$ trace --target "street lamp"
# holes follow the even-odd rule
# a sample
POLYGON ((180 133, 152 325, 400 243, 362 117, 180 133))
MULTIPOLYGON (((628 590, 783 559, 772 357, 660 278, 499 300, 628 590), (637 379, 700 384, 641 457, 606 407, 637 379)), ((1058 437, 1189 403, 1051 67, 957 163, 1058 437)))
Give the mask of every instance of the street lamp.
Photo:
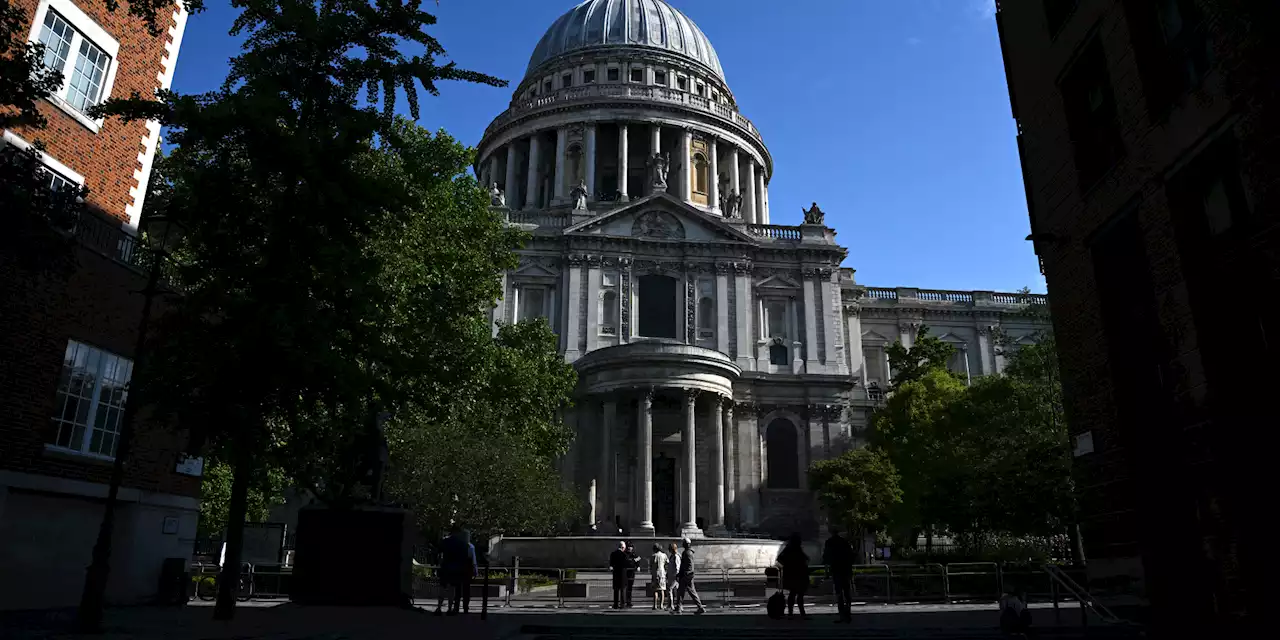
MULTIPOLYGON (((88 569, 76 620, 76 630, 83 632, 96 632, 100 629, 110 568, 113 529, 119 490, 123 480, 125 464, 131 449, 136 415, 139 408, 139 396, 127 387, 121 428, 114 458, 104 512, 88 569)), ((127 386, 132 387, 138 373, 142 371, 146 360, 145 341, 154 299, 157 293, 162 263, 174 246, 180 241, 183 230, 181 224, 164 215, 153 215, 144 219, 140 227, 149 257, 147 263, 147 285, 141 292, 144 296, 134 351, 134 375, 127 386)))

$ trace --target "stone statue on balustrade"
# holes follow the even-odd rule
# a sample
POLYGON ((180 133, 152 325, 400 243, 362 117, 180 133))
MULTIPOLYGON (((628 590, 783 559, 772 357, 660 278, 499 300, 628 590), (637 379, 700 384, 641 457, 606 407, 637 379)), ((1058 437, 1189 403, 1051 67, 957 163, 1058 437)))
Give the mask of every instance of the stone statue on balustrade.
POLYGON ((742 195, 733 190, 722 196, 722 209, 726 219, 740 219, 741 215, 742 195))
POLYGON ((491 206, 502 207, 506 207, 506 200, 504 191, 498 187, 497 183, 493 182, 489 191, 491 199, 491 206))
POLYGON ((667 188, 667 179, 670 162, 669 152, 662 153, 655 153, 650 157, 648 162, 650 173, 650 185, 655 192, 665 191, 667 188))
POLYGON ((573 210, 578 211, 583 211, 587 210, 587 202, 588 190, 584 180, 579 180, 578 184, 571 190, 571 195, 574 203, 573 210))
POLYGON ((823 225, 824 223, 825 215, 814 201, 810 209, 806 210, 802 210, 804 214, 804 224, 813 225, 823 225))

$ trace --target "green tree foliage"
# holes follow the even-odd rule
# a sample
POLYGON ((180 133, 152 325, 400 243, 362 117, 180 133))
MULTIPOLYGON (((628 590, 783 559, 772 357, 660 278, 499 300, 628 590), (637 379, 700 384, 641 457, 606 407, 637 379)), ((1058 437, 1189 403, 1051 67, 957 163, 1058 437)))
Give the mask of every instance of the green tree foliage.
MULTIPOLYGON (((498 79, 437 62, 445 51, 425 30, 436 22, 415 0, 232 1, 242 11, 232 30, 246 39, 222 88, 209 94, 111 101, 94 114, 160 121, 177 147, 167 164, 172 190, 163 212, 187 229, 177 271, 184 293, 158 326, 152 365, 135 375, 142 397, 208 442, 211 457, 228 462, 235 469, 228 507, 228 566, 237 567, 249 488, 272 463, 313 484, 322 497, 352 498, 361 478, 359 462, 378 414, 427 405, 457 391, 460 374, 476 362, 475 320, 496 293, 497 270, 473 281, 468 277, 501 256, 507 266, 520 236, 501 230, 473 180, 458 174, 470 157, 450 140, 439 143, 454 150, 441 156, 407 135, 416 130, 392 116, 397 93, 403 93, 416 119, 418 86, 435 95, 439 80, 459 80, 501 86, 498 79), (429 188, 458 200, 432 230, 418 219, 436 214, 429 188), (429 245, 431 233, 448 238, 442 246, 429 245), (427 234, 401 240, 401 232, 427 234)), ((215 616, 234 614, 233 580, 223 580, 215 616)))
MULTIPOLYGON (((233 469, 228 463, 217 461, 210 461, 205 465, 201 485, 200 517, 198 530, 201 535, 210 536, 222 534, 228 518, 233 478, 233 469)), ((245 522, 266 522, 271 508, 284 502, 283 493, 287 485, 288 479, 280 468, 269 468, 258 481, 252 484, 248 492, 245 522)))
POLYGON ((902 502, 902 492, 899 486, 899 476, 888 456, 880 449, 860 448, 846 452, 835 458, 816 462, 809 470, 809 486, 816 491, 819 502, 827 512, 830 519, 851 531, 874 530, 885 525, 892 509, 902 502))
POLYGON ((946 372, 947 361, 956 353, 954 347, 929 334, 930 328, 923 325, 919 330, 912 346, 908 349, 898 340, 886 350, 893 376, 891 391, 896 391, 900 386, 925 378, 930 372, 937 371, 946 372))

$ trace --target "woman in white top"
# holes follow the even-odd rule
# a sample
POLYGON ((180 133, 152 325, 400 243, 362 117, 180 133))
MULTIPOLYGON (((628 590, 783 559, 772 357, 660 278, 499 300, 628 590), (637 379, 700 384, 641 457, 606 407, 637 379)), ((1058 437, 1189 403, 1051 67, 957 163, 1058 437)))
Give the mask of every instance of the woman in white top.
POLYGON ((670 609, 674 607, 678 588, 677 579, 681 558, 676 544, 673 541, 669 546, 669 559, 667 565, 666 584, 669 594, 665 608, 670 609))
POLYGON ((664 609, 666 605, 667 579, 668 564, 669 560, 667 556, 662 550, 660 545, 655 543, 652 548, 654 552, 650 560, 651 576, 654 599, 653 606, 654 610, 664 609))

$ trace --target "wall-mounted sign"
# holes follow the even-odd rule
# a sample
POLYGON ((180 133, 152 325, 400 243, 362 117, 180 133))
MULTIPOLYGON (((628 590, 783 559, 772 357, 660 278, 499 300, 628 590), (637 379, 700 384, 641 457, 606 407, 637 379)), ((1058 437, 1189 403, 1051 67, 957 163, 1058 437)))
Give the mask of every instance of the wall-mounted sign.
POLYGON ((1090 431, 1075 436, 1074 456, 1078 457, 1095 452, 1092 432, 1090 431))
POLYGON ((181 456, 176 466, 175 472, 181 474, 196 477, 202 477, 204 459, 201 457, 195 457, 184 454, 180 454, 181 456))
POLYGON ((163 522, 162 533, 166 535, 177 535, 179 528, 179 521, 177 517, 169 516, 164 518, 163 522))

